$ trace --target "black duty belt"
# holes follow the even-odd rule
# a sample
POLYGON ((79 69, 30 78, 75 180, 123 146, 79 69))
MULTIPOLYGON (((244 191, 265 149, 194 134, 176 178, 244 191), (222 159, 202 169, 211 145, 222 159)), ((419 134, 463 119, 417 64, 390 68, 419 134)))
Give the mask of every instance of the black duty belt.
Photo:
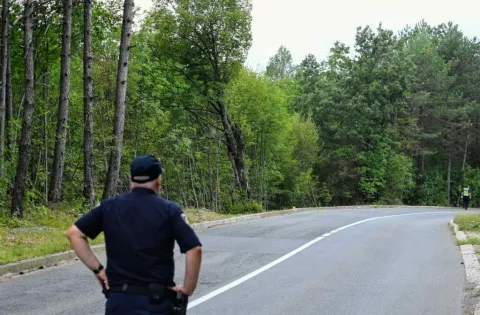
POLYGON ((152 283, 152 284, 141 286, 129 284, 125 284, 118 286, 110 286, 109 293, 114 292, 135 294, 148 296, 154 299, 159 300, 167 300, 172 301, 176 299, 177 294, 174 290, 168 289, 166 285, 156 284, 152 283))
POLYGON ((129 284, 124 284, 120 286, 111 286, 109 290, 103 289, 103 292, 108 299, 109 293, 114 292, 126 293, 133 294, 143 295, 148 297, 150 303, 159 303, 166 300, 172 302, 173 310, 173 315, 186 315, 187 308, 188 304, 188 296, 184 296, 182 292, 176 292, 170 289, 164 285, 152 283, 152 284, 141 286, 129 284))

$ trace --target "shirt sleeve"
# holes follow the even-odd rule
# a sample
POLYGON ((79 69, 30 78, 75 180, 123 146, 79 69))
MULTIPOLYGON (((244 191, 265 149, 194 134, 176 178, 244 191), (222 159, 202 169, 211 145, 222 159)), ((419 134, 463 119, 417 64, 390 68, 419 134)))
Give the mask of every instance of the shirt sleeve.
POLYGON ((198 246, 202 246, 201 242, 194 231, 190 225, 186 216, 180 208, 174 207, 172 215, 172 224, 174 236, 179 246, 180 250, 182 254, 193 248, 198 246))
POLYGON ((79 230, 83 233, 88 237, 93 240, 103 231, 103 214, 105 206, 104 203, 102 203, 96 207, 75 222, 75 224, 79 230))

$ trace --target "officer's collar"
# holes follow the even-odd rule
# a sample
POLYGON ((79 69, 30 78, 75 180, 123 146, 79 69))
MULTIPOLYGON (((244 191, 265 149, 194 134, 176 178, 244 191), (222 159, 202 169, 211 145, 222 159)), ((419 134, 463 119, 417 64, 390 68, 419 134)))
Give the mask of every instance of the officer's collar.
POLYGON ((152 194, 156 195, 156 192, 154 190, 147 188, 141 187, 137 187, 132 189, 132 192, 146 194, 152 194))

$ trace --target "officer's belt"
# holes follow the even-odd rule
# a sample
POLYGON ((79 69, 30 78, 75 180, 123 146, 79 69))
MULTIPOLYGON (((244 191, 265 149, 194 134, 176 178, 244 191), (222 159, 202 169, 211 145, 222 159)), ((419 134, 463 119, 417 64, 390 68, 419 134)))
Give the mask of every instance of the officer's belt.
POLYGON ((114 292, 135 294, 149 296, 155 295, 156 299, 168 300, 173 301, 176 297, 177 293, 173 290, 169 289, 165 285, 153 284, 142 286, 135 285, 129 284, 124 284, 120 286, 110 286, 108 292, 114 292))

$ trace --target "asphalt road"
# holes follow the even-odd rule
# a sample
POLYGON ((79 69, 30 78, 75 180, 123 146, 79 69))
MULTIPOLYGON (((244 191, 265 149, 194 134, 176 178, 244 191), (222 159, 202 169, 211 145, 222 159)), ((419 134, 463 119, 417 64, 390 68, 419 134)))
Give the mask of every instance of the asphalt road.
MULTIPOLYGON (((366 315, 430 315, 460 315, 465 273, 461 260, 461 254, 446 223, 460 211, 418 208, 396 209, 349 210, 300 213, 213 228, 199 233, 204 246, 204 257, 198 289, 190 301, 189 315, 263 314, 341 315, 345 314, 366 315), (392 215, 396 216, 371 220, 367 219, 392 215)), ((105 300, 92 274, 82 265, 78 263, 39 271, 12 279, 0 281, 0 314, 103 314, 105 300)), ((176 253, 176 281, 181 284, 184 270, 184 256, 176 253)))

